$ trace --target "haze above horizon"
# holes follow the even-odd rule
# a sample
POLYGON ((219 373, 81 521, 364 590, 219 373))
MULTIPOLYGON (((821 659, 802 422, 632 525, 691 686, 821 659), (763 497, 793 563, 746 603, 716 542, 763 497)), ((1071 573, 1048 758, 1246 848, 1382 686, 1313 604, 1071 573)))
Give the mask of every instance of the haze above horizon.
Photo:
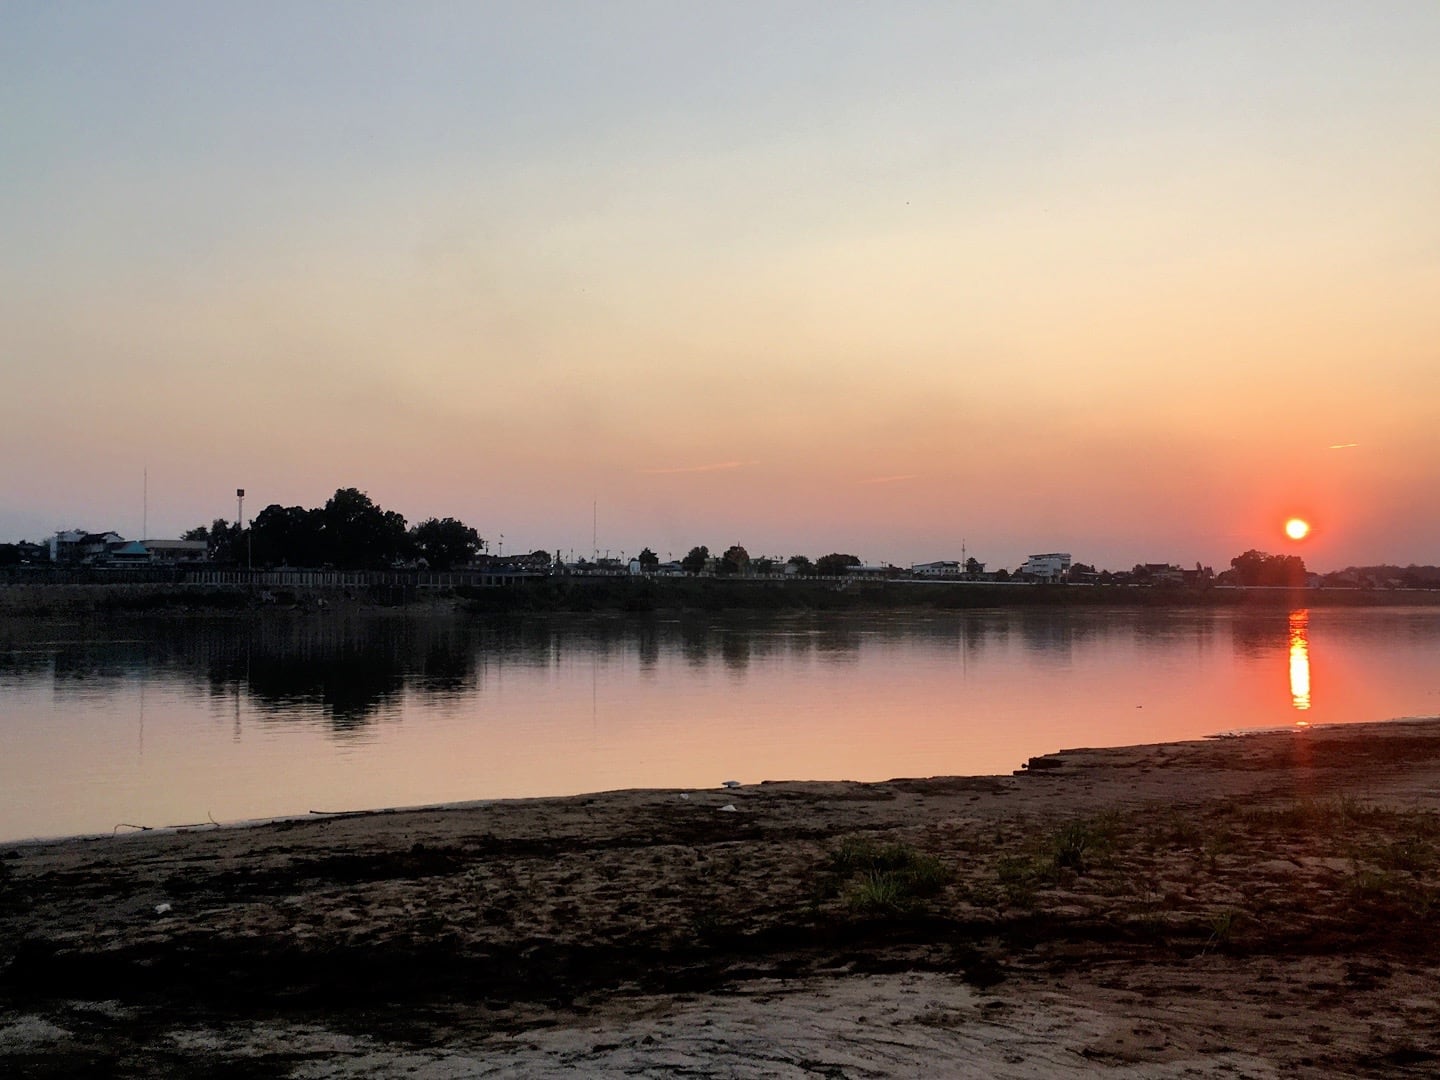
POLYGON ((1055 549, 1096 565, 1226 563, 1247 548, 1302 554, 1309 565, 1439 563, 1440 217, 1433 212, 1440 167, 1440 7, 1432 3, 781 4, 601 4, 220 5, 88 3, 11 6, 0 47, 0 439, 0 542, 76 526, 139 535, 147 469, 149 533, 160 537, 234 513, 237 486, 251 515, 270 503, 311 506, 352 485, 410 519, 456 515, 512 549, 590 550, 593 512, 601 549, 681 552, 698 543, 775 554, 837 550, 899 564, 970 554, 998 566, 1055 549), (1312 526, 1301 542, 1282 532, 1292 517, 1312 526))

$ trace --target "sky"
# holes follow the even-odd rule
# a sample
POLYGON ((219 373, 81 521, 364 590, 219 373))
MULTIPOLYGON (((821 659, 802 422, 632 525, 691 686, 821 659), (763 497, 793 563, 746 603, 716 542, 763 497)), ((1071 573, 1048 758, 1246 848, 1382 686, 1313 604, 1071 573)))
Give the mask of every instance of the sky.
POLYGON ((1217 566, 1248 548, 1302 555, 1313 569, 1440 560, 1440 3, 904 2, 249 3, 7 3, 0 70, 0 542, 76 527, 164 537, 236 512, 234 489, 245 487, 247 518, 269 504, 316 506, 351 485, 411 520, 455 515, 507 550, 674 554, 741 543, 753 554, 852 552, 868 563, 975 557, 997 568, 1049 550, 1118 570, 1143 561, 1217 566), (1291 515, 1314 525, 1300 545, 1281 532, 1291 515))

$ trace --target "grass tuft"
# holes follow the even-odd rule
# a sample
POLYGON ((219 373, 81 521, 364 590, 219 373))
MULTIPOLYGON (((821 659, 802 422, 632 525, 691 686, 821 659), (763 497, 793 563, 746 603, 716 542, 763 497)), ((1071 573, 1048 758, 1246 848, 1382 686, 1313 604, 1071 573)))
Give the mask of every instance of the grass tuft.
POLYGON ((846 905, 854 912, 872 914, 896 914, 912 909, 920 899, 937 894, 954 876, 938 858, 906 844, 894 843, 879 845, 864 837, 848 837, 831 853, 830 872, 835 883, 849 883, 844 892, 846 905))

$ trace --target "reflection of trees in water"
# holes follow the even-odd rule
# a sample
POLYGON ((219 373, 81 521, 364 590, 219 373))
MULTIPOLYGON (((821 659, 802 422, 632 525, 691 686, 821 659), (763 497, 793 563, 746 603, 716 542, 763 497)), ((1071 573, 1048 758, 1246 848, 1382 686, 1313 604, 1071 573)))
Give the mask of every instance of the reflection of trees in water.
POLYGON ((314 618, 219 621, 162 619, 88 628, 86 638, 56 639, 41 648, 4 648, 0 637, 0 677, 53 680, 58 694, 108 681, 115 684, 144 679, 198 683, 218 699, 247 694, 267 719, 290 721, 317 710, 336 732, 353 731, 370 723, 376 713, 393 703, 408 685, 432 694, 461 695, 474 687, 478 678, 477 657, 483 650, 473 629, 450 620, 314 618))
POLYGON ((474 652, 467 637, 446 620, 354 619, 251 623, 231 635, 216 635, 208 645, 204 671, 214 694, 228 695, 243 687, 266 719, 289 721, 308 708, 318 708, 336 733, 357 731, 370 723, 378 713, 394 704, 408 685, 423 692, 455 694, 472 687, 475 676, 474 652))
POLYGON ((252 699, 260 703, 267 718, 290 719, 296 706, 319 705, 337 733, 364 727, 373 716, 405 688, 403 672, 386 649, 368 646, 303 657, 268 654, 252 655, 244 682, 252 699))
POLYGON ((433 694, 461 695, 474 689, 478 681, 474 650, 467 636, 458 627, 449 626, 424 641, 424 656, 421 663, 417 685, 422 690, 433 694))
POLYGON ((744 672, 750 664, 754 635, 742 631, 740 632, 725 632, 720 635, 720 650, 725 667, 733 672, 744 672))
POLYGON ((686 662, 693 667, 704 667, 709 661, 712 650, 712 630, 708 624, 682 621, 678 625, 679 645, 686 662))
POLYGON ((661 649, 661 639, 657 628, 652 621, 646 620, 637 627, 636 636, 637 652, 641 670, 652 675, 658 666, 661 649))
POLYGON ((988 641, 1008 636, 1017 624, 1014 614, 965 612, 923 616, 905 615, 874 616, 845 614, 712 616, 707 614, 588 619, 553 616, 512 628, 503 656, 504 663, 526 657, 528 662, 556 663, 582 653, 602 666, 633 659, 642 671, 653 671, 669 656, 678 658, 688 667, 699 669, 716 664, 738 673, 757 663, 775 660, 845 663, 857 660, 867 644, 909 645, 921 641, 940 650, 978 652, 988 641))
MULTIPOLYGON (((1160 651, 1190 640, 1205 649, 1222 622, 1233 633, 1234 649, 1249 656, 1285 648, 1288 629, 1285 613, 1082 612, 997 609, 986 611, 866 614, 552 616, 491 619, 335 615, 226 621, 169 619, 109 625, 78 641, 71 626, 36 648, 33 625, 26 634, 0 626, 0 681, 52 680, 61 693, 68 687, 91 691, 108 681, 168 678, 208 688, 217 699, 248 695, 267 722, 308 723, 320 718, 337 734, 361 730, 411 692, 421 701, 460 700, 476 693, 490 676, 512 666, 560 672, 579 663, 600 669, 629 665, 648 677, 673 664, 699 670, 713 665, 738 675, 759 664, 846 664, 859 661, 868 649, 894 649, 899 663, 912 648, 960 662, 1017 647, 1042 659, 1067 658, 1082 646, 1113 639, 1160 651)), ((1433 641, 1436 620, 1431 615, 1423 628, 1433 641)), ((1394 627, 1403 634, 1412 624, 1403 621, 1394 627)))

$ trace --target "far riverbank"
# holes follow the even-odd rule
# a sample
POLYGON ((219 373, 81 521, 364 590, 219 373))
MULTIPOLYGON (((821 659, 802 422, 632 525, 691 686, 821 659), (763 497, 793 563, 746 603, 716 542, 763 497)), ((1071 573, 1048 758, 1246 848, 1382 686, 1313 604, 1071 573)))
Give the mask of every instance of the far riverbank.
POLYGON ((887 580, 538 576, 495 585, 431 584, 402 574, 386 573, 381 581, 348 583, 328 586, 265 583, 257 573, 254 580, 220 584, 158 582, 74 584, 0 583, 0 616, 68 617, 117 614, 260 616, 275 613, 405 609, 418 614, 564 612, 797 612, 1003 609, 1010 608, 1241 608, 1272 609, 1419 606, 1440 604, 1440 590, 1228 587, 1197 589, 1136 586, 887 580))

